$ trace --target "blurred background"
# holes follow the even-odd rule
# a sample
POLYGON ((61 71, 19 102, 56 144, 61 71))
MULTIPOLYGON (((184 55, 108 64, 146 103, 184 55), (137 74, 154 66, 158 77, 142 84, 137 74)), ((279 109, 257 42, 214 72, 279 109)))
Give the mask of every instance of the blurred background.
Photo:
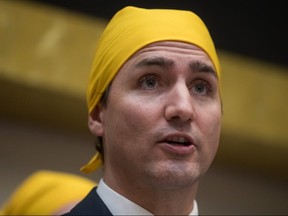
POLYGON ((288 215, 288 59, 287 26, 288 16, 283 1, 180 1, 158 0, 152 1, 82 0, 0 0, 0 177, 0 207, 17 187, 29 174, 41 169, 69 172, 95 180, 100 179, 101 171, 86 176, 78 170, 94 155, 94 137, 88 132, 85 92, 96 43, 107 22, 117 10, 127 5, 141 6, 148 8, 162 7, 192 10, 202 18, 209 28, 219 54, 222 65, 222 86, 224 109, 223 129, 219 151, 214 164, 201 182, 198 197, 200 214, 231 214, 288 215))

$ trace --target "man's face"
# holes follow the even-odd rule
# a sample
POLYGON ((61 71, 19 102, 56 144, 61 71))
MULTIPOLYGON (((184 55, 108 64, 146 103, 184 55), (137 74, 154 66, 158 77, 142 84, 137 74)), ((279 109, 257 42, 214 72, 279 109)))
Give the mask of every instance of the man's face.
POLYGON ((221 101, 219 93, 218 79, 211 61, 205 52, 193 45, 184 43, 172 42, 157 42, 145 47, 132 56, 122 67, 112 82, 107 106, 98 110, 100 126, 96 129, 90 128, 95 135, 103 136, 105 153, 105 171, 104 178, 124 181, 132 184, 139 183, 139 178, 141 183, 154 184, 158 187, 165 187, 174 188, 188 186, 196 182, 200 176, 206 172, 214 158, 218 147, 221 124, 221 101))

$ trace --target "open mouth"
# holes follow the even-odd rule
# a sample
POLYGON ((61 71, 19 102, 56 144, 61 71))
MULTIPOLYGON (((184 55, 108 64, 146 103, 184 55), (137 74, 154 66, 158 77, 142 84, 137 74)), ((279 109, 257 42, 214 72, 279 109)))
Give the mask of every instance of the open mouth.
POLYGON ((161 143, 161 147, 165 152, 169 152, 169 154, 185 156, 183 155, 189 155, 193 154, 196 150, 196 145, 195 145, 193 140, 192 137, 189 136, 184 134, 171 134, 167 136, 159 143, 161 143))
POLYGON ((166 138, 165 142, 171 145, 186 146, 191 146, 193 143, 189 140, 184 137, 171 137, 167 139, 166 138))

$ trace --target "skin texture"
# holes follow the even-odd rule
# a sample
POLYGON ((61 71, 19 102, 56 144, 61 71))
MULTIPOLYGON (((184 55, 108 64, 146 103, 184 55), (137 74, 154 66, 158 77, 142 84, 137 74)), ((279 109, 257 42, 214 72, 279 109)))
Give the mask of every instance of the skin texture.
POLYGON ((194 45, 180 42, 166 41, 151 44, 141 49, 124 64, 112 82, 107 106, 97 105, 89 117, 89 128, 94 135, 103 137, 105 157, 104 172, 104 182, 119 193, 155 214, 189 214, 193 207, 193 201, 196 196, 199 178, 206 173, 214 158, 218 148, 221 126, 221 99, 219 93, 219 82, 213 64, 205 52, 194 45), (186 141, 184 145, 177 141, 186 141))

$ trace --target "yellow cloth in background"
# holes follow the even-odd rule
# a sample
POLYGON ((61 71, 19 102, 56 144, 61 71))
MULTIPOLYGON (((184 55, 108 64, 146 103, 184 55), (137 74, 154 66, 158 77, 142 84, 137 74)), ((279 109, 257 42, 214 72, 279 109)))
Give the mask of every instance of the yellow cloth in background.
POLYGON ((84 198, 93 187, 97 185, 96 183, 88 179, 72 174, 60 172, 42 170, 33 174, 26 179, 14 192, 1 209, 0 213, 4 215, 52 215, 57 212, 62 208, 71 204, 75 204, 84 198))

